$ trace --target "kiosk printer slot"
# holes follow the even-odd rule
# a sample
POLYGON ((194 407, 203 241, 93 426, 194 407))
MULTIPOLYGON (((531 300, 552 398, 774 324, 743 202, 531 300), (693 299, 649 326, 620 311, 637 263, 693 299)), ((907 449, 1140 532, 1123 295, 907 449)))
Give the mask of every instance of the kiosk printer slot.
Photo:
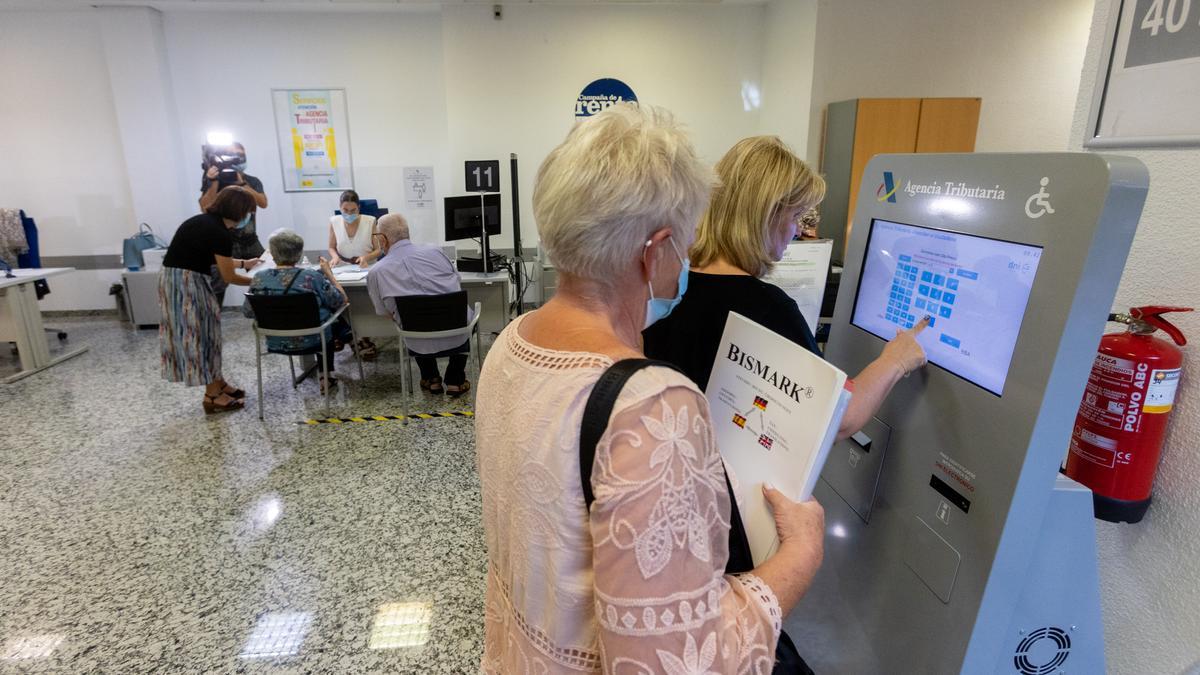
POLYGON ((1104 673, 1105 667, 1090 492, 1057 473, 1098 342, 1117 288, 1148 187, 1148 171, 1135 159, 1095 154, 951 154, 879 155, 869 162, 859 194, 827 356, 837 366, 854 374, 878 356, 887 339, 928 315, 932 324, 918 337, 930 360, 926 368, 901 381, 863 432, 834 446, 815 494, 827 511, 826 558, 813 587, 785 626, 817 673, 1104 673))

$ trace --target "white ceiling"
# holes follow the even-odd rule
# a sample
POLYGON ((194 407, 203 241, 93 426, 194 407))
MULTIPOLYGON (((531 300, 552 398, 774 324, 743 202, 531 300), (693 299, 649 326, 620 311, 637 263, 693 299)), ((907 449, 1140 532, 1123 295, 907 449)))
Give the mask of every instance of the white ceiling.
POLYGON ((768 0, 0 0, 0 9, 76 9, 105 6, 150 6, 164 11, 183 10, 214 10, 219 9, 271 11, 329 9, 359 9, 380 10, 428 7, 472 5, 489 6, 497 4, 510 6, 530 4, 549 5, 595 5, 599 4, 622 5, 719 5, 764 4, 768 0))

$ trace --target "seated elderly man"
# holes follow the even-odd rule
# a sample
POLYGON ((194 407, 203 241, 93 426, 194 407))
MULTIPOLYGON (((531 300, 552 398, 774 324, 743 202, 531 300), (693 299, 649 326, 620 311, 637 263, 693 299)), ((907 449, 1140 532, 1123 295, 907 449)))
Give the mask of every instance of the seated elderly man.
MULTIPOLYGON (((300 235, 289 229, 279 229, 270 236, 268 245, 275 267, 256 272, 250 285, 249 292, 256 295, 279 295, 310 293, 316 297, 321 322, 327 321, 329 316, 348 301, 346 293, 334 276, 328 261, 320 257, 320 271, 295 267, 303 255, 304 241, 300 235)), ((326 331, 326 357, 331 379, 334 371, 334 351, 341 349, 342 344, 351 340, 352 331, 343 316, 326 331)), ((319 335, 298 337, 267 337, 267 343, 270 350, 292 351, 319 350, 321 342, 319 335)), ((337 383, 322 378, 319 383, 322 393, 337 383)), ((247 299, 242 312, 253 319, 253 311, 247 299)))
MULTIPOLYGON (((379 218, 377 226, 385 241, 386 254, 371 267, 367 277, 367 287, 377 314, 392 317, 399 323, 392 298, 405 296, 438 295, 461 291, 459 276, 453 264, 437 246, 416 244, 411 241, 408 223, 400 214, 391 213, 379 218)), ((436 394, 446 393, 456 398, 470 389, 470 383, 466 380, 465 369, 470 340, 459 343, 456 338, 406 339, 408 351, 415 358, 421 373, 420 385, 423 390, 436 394), (449 357, 443 386, 436 361, 437 357, 449 357)))

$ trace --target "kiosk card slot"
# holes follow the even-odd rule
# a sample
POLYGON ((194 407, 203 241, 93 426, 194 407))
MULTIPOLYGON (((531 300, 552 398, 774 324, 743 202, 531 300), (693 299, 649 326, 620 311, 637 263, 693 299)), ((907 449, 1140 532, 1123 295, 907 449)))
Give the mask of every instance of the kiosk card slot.
POLYGON ((873 417, 862 430, 835 444, 831 451, 822 473, 822 478, 864 522, 869 522, 877 491, 887 447, 891 432, 890 427, 873 417))

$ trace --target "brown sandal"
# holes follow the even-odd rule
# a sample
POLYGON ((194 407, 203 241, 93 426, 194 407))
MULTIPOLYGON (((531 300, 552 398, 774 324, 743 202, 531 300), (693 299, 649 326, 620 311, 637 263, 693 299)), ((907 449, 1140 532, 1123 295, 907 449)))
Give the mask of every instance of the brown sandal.
POLYGON ((470 391, 471 387, 471 383, 465 380, 462 384, 457 386, 453 385, 446 385, 446 394, 451 398, 456 398, 470 391))
POLYGON ((244 400, 232 397, 222 392, 215 396, 204 395, 203 406, 205 414, 213 414, 241 409, 244 405, 244 400), (229 397, 229 403, 221 404, 216 401, 223 395, 229 397))
POLYGON ((377 349, 375 344, 368 338, 360 338, 355 346, 355 351, 363 360, 370 361, 375 359, 377 355, 377 349))
POLYGON ((428 380, 421 379, 419 383, 421 389, 435 395, 441 395, 445 391, 443 387, 441 378, 432 378, 428 380))
POLYGON ((320 392, 323 395, 330 393, 337 387, 337 381, 332 373, 328 379, 328 381, 323 375, 318 379, 320 392))

